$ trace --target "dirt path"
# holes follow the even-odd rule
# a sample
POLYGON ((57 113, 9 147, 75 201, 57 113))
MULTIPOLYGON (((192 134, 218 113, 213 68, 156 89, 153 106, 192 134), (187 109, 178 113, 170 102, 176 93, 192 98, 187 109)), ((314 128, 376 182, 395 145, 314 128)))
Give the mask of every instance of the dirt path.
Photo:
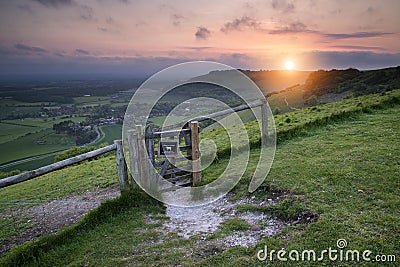
MULTIPOLYGON (((274 218, 270 215, 262 212, 256 211, 238 212, 238 205, 251 205, 258 206, 275 205, 276 203, 272 198, 265 201, 258 201, 253 197, 244 197, 235 201, 231 201, 228 193, 228 195, 210 204, 204 206, 189 208, 167 206, 166 215, 169 219, 163 222, 161 226, 156 229, 161 233, 163 237, 158 243, 162 243, 170 239, 170 233, 176 233, 181 238, 188 239, 194 236, 200 237, 195 247, 207 249, 207 247, 218 247, 219 252, 234 246, 251 247, 264 238, 275 235, 281 231, 289 223, 274 218), (249 230, 234 231, 227 235, 223 235, 219 238, 211 240, 206 239, 208 236, 220 230, 224 222, 231 219, 240 219, 246 222, 249 226, 249 230)), ((161 223, 156 219, 149 217, 147 219, 148 223, 161 223)), ((188 251, 189 255, 192 252, 188 251)))
POLYGON ((67 197, 62 199, 58 199, 36 206, 24 209, 21 209, 16 212, 11 213, 7 212, 2 213, 1 216, 7 217, 16 216, 22 216, 27 218, 31 218, 29 222, 31 226, 18 236, 14 236, 0 245, 0 256, 1 256, 15 246, 43 235, 55 232, 58 230, 74 224, 83 216, 100 205, 102 201, 120 196, 119 185, 113 185, 108 188, 85 192, 84 194, 80 195, 67 197))

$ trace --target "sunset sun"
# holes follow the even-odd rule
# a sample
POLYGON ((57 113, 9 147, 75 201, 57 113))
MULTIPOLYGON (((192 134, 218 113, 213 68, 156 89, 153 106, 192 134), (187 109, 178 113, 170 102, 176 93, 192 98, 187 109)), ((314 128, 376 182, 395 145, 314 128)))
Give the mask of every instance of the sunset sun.
POLYGON ((293 70, 294 68, 294 62, 290 60, 289 60, 285 62, 285 66, 286 70, 293 70))

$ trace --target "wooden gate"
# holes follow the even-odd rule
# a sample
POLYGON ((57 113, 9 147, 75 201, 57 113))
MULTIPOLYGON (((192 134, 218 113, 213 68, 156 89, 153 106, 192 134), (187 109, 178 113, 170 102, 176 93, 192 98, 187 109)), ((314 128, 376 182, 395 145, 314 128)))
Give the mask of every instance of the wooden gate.
POLYGON ((247 105, 238 106, 233 108, 194 118, 187 122, 163 127, 162 130, 154 129, 152 123, 145 126, 137 125, 135 131, 130 131, 133 135, 128 132, 129 144, 131 170, 135 171, 132 174, 137 176, 147 188, 151 187, 154 177, 156 176, 155 171, 166 180, 178 186, 195 186, 201 183, 201 173, 200 150, 199 146, 200 142, 200 131, 199 122, 210 120, 236 112, 257 107, 261 107, 261 136, 262 144, 266 144, 268 129, 267 107, 264 99, 247 105), (148 165, 152 164, 154 168, 148 165))
POLYGON ((148 155, 151 162, 161 176, 168 181, 176 185, 182 186, 197 185, 201 182, 201 171, 199 141, 199 123, 196 121, 190 121, 179 130, 158 131, 154 131, 152 124, 148 124, 145 129, 145 142, 148 155))

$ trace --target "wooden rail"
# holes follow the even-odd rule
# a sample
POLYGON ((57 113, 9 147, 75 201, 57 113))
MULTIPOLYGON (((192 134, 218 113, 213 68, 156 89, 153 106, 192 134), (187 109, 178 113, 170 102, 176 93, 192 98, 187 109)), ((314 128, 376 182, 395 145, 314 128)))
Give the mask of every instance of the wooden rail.
MULTIPOLYGON (((201 116, 190 119, 189 122, 194 121, 200 122, 206 120, 230 114, 236 112, 260 106, 265 106, 265 101, 261 100, 259 100, 248 104, 242 105, 216 112, 209 114, 205 116, 201 116)), ((182 128, 188 122, 182 122, 180 123, 179 123, 162 127, 163 132, 167 132, 173 129, 180 128, 182 128)), ((173 132, 175 131, 170 131, 173 132)))
POLYGON ((102 154, 115 150, 117 150, 117 163, 119 180, 121 191, 127 189, 128 185, 128 175, 126 169, 126 164, 124 163, 124 159, 122 149, 121 140, 115 140, 114 144, 92 151, 70 158, 61 161, 30 171, 29 171, 6 178, 0 179, 0 188, 3 188, 9 186, 32 179, 37 177, 63 168, 83 161, 89 159, 93 158, 102 154))

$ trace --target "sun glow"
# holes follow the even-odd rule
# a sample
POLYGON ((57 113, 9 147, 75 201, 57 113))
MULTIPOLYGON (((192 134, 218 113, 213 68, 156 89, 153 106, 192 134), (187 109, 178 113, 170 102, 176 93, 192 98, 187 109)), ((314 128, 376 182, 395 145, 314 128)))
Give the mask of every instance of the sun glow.
POLYGON ((286 70, 293 70, 294 68, 294 62, 290 60, 289 60, 285 62, 285 66, 286 70))

